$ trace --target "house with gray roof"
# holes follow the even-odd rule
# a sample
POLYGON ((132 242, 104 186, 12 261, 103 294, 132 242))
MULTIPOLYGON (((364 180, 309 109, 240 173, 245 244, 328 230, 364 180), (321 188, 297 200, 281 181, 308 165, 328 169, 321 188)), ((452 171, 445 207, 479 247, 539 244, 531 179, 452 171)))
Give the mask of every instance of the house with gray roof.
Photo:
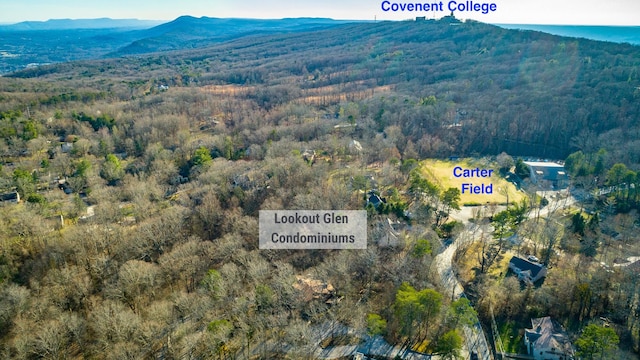
POLYGON ((561 325, 554 321, 549 317, 531 319, 532 329, 525 329, 524 340, 528 353, 536 360, 573 360, 575 355, 572 345, 567 335, 564 331, 561 325))
POLYGON ((509 268, 513 273, 517 275, 518 279, 526 283, 530 284, 535 282, 541 279, 546 276, 547 272, 547 268, 543 265, 539 263, 534 262, 515 256, 511 258, 509 264, 509 268))

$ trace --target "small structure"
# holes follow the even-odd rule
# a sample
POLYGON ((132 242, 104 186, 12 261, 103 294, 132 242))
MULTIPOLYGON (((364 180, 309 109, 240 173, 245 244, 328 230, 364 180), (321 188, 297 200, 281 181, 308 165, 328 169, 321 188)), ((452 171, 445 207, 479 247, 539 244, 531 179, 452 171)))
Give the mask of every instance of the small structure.
POLYGON ((449 25, 460 25, 461 21, 457 19, 456 18, 453 11, 451 11, 450 15, 444 16, 439 20, 446 23, 449 23, 449 25))
POLYGON ((532 329, 525 329, 524 341, 529 355, 533 356, 534 360, 570 360, 574 359, 574 351, 567 335, 562 328, 561 325, 554 321, 549 317, 531 319, 532 329))
POLYGON ((18 192, 16 191, 12 191, 14 192, 4 193, 0 194, 0 202, 16 203, 16 204, 20 202, 20 196, 18 192))
POLYGON ((73 190, 69 185, 66 180, 66 179, 67 178, 58 180, 58 188, 68 195, 73 193, 73 190))
POLYGON ((545 277, 547 273, 547 269, 544 265, 537 263, 515 256, 510 259, 509 265, 509 269, 515 273, 518 277, 518 279, 528 284, 531 284, 545 277))
POLYGON ((373 190, 372 190, 368 192, 367 205, 366 203, 367 207, 370 203, 376 209, 381 205, 385 203, 386 203, 386 199, 382 198, 373 190))
POLYGON ((532 183, 537 184, 554 189, 563 189, 568 187, 569 181, 566 171, 563 165, 553 162, 529 161, 523 161, 530 168, 530 178, 532 183))

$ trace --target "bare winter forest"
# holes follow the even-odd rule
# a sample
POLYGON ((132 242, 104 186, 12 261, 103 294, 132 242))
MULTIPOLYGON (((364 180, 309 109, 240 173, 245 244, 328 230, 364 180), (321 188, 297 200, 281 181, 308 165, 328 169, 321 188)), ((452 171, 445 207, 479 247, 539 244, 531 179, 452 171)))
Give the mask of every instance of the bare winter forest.
POLYGON ((640 338, 638 267, 629 257, 640 256, 638 229, 640 150, 640 47, 513 30, 446 17, 441 20, 348 24, 307 32, 249 36, 202 48, 35 67, 0 77, 0 291, 0 357, 23 359, 317 359, 325 349, 361 344, 359 351, 375 354, 367 338, 380 335, 390 347, 448 358, 466 354, 464 327, 479 319, 490 340, 492 310, 507 352, 523 354, 522 330, 531 326, 530 319, 551 316, 564 326, 581 357, 637 358, 640 338), (258 250, 258 211, 265 209, 368 209, 368 249, 355 251, 258 250), (522 177, 523 201, 488 204, 464 219, 460 196, 458 188, 444 188, 422 175, 423 159, 468 159, 476 166, 522 177), (570 192, 578 201, 567 206, 537 194, 521 156, 562 160, 570 177, 570 192), (544 282, 526 285, 506 272, 511 254, 535 254, 550 270, 544 282), (455 240, 454 269, 470 299, 454 299, 433 260, 455 240), (532 216, 542 208, 549 217, 532 216), (518 245, 510 239, 527 238, 518 245))

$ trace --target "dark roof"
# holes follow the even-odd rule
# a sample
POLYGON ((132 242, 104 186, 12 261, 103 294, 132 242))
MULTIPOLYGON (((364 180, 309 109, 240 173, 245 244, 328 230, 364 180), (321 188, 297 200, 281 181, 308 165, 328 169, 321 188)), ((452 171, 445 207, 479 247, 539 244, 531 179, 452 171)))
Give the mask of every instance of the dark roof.
POLYGON ((373 194, 369 197, 368 202, 370 203, 377 207, 379 204, 383 202, 383 200, 377 195, 373 194))
POLYGON ((525 329, 525 337, 527 337, 530 342, 535 342, 543 335, 534 331, 536 330, 525 329))
POLYGON ((547 166, 541 165, 536 163, 535 165, 531 164, 527 164, 536 175, 540 179, 551 181, 568 180, 567 172, 564 167, 555 164, 547 166))
POLYGON ((547 168, 548 170, 544 172, 545 174, 544 173, 543 179, 552 181, 561 180, 567 180, 568 178, 564 169, 559 169, 547 168))
POLYGON ((19 199, 19 197, 18 193, 14 191, 14 192, 0 194, 0 201, 15 201, 19 199))
POLYGON ((516 267, 523 271, 529 270, 531 274, 531 278, 535 278, 538 274, 543 268, 544 266, 540 264, 533 263, 527 260, 515 256, 511 258, 510 263, 511 263, 516 267))

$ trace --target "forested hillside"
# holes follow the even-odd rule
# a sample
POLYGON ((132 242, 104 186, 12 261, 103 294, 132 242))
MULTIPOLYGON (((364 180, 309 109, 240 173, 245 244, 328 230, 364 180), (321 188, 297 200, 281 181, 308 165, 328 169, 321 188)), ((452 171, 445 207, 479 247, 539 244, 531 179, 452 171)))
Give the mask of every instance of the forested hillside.
MULTIPOLYGON (((324 106, 337 104, 337 97, 330 98, 325 92, 351 97, 342 100, 365 99, 363 92, 389 88, 390 92, 363 102, 358 106, 361 117, 374 123, 366 128, 381 130, 390 125, 400 126, 404 135, 414 143, 435 142, 422 156, 489 154, 505 151, 511 154, 563 158, 572 150, 571 140, 587 129, 600 134, 618 128, 632 129, 636 127, 639 111, 638 46, 563 38, 535 32, 508 30, 480 23, 448 23, 427 21, 345 25, 333 30, 245 39, 201 50, 79 65, 44 68, 18 73, 14 77, 32 77, 50 73, 49 78, 56 79, 76 72, 92 81, 107 69, 117 69, 117 75, 149 82, 158 81, 182 85, 226 85, 243 88, 248 98, 268 111, 271 107, 293 100, 307 105, 311 101, 324 106), (420 99, 435 96, 435 103, 430 105, 420 99), (324 96, 312 100, 307 97, 315 92, 324 96), (388 105, 398 98, 402 102, 388 105), (399 115, 390 117, 385 111, 399 115)), ((111 76, 112 71, 101 76, 111 76)))
POLYGON ((0 26, 0 75, 15 71, 40 65, 70 61, 118 57, 124 55, 148 53, 160 51, 198 48, 245 36, 260 34, 288 33, 332 27, 349 21, 320 18, 265 19, 226 19, 202 17, 182 16, 170 22, 131 20, 121 19, 115 20, 106 18, 78 20, 62 19, 43 22, 22 22, 17 24, 0 26))
POLYGON ((181 50, 201 47, 240 37, 261 34, 286 33, 329 28, 341 24, 356 21, 344 21, 322 18, 300 18, 278 19, 226 19, 203 17, 197 18, 189 16, 182 16, 174 20, 138 33, 139 39, 113 53, 109 57, 172 50, 181 50))
POLYGON ((562 158, 579 149, 569 170, 587 176, 625 167, 609 198, 597 199, 610 212, 572 220, 562 214, 555 222, 529 221, 527 210, 545 205, 535 193, 518 203, 497 212, 498 202, 484 206, 493 213, 473 219, 502 229, 484 238, 480 252, 468 244, 468 254, 478 254, 482 265, 472 289, 483 320, 494 294, 514 294, 514 302, 499 296, 498 319, 556 315, 576 333, 592 319, 608 316, 621 338, 622 357, 638 352, 638 299, 635 273, 609 270, 598 265, 606 252, 617 249, 599 227, 598 219, 616 215, 608 200, 625 198, 632 212, 615 218, 626 249, 637 251, 633 234, 638 196, 625 176, 640 165, 640 47, 559 37, 446 18, 436 21, 362 23, 300 33, 244 37, 207 48, 38 67, 0 77, 0 285, 0 358, 71 358, 314 359, 326 348, 364 343, 368 336, 381 336, 398 350, 456 356, 462 346, 463 327, 474 323, 475 311, 468 301, 453 299, 432 260, 463 227, 450 216, 460 205, 458 188, 441 188, 420 174, 419 159, 471 156, 470 166, 507 172, 515 165, 507 154, 562 158), (258 250, 258 211, 269 209, 367 209, 369 248, 361 251, 258 250), (507 282, 498 268, 507 238, 524 225, 527 233, 541 234, 533 250, 563 271, 550 276, 552 286, 523 287, 511 276, 507 282), (485 249, 496 262, 485 267, 485 249))

